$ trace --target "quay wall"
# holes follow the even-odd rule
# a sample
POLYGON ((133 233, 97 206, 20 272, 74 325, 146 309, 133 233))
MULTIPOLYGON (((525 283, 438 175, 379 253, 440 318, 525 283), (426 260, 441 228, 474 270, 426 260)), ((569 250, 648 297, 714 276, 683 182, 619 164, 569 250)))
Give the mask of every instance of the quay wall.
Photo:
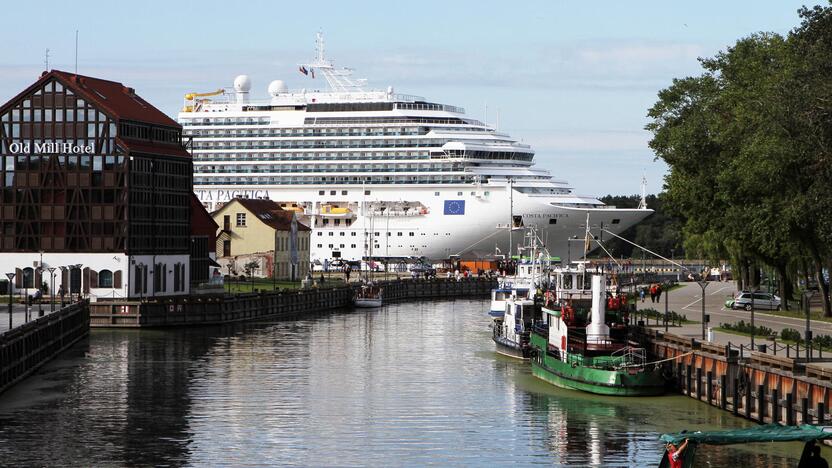
POLYGON ((0 334, 0 394, 20 381, 79 340, 87 336, 89 332, 89 310, 86 302, 79 302, 65 307, 59 311, 49 314, 0 334))
POLYGON ((657 360, 667 359, 664 364, 675 389, 684 395, 688 396, 759 423, 804 424, 832 424, 829 410, 832 399, 832 369, 804 359, 787 357, 755 352, 740 356, 739 350, 709 342, 679 336, 647 328, 639 328, 641 342, 657 360))
MULTIPOLYGON (((357 285, 346 285, 337 287, 211 296, 197 296, 165 302, 98 302, 90 304, 90 325, 96 328, 140 328, 220 324, 251 320, 308 314, 351 306, 357 285)), ((410 300, 476 297, 487 297, 496 285, 496 280, 481 278, 469 278, 459 281, 450 279, 378 281, 383 290, 384 303, 410 300)))

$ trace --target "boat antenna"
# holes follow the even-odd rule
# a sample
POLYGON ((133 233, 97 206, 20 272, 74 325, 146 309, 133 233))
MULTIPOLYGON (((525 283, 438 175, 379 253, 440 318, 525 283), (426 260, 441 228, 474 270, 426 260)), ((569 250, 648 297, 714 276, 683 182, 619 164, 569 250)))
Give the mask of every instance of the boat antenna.
POLYGON ((646 191, 647 181, 646 175, 643 175, 641 182, 641 196, 640 201, 638 207, 638 209, 647 209, 646 195, 646 191))
POLYGON ((46 71, 49 71, 49 55, 50 49, 48 48, 46 48, 44 58, 44 62, 46 71))
POLYGON ((78 52, 79 32, 76 28, 75 35, 75 74, 77 74, 78 70, 78 52))

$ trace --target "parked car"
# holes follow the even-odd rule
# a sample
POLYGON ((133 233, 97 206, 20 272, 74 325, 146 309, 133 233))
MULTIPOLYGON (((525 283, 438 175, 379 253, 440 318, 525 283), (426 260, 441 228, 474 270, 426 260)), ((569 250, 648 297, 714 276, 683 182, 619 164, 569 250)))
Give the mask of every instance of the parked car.
POLYGON ((725 306, 735 310, 740 309, 751 310, 753 300, 753 308, 764 310, 781 310, 781 298, 773 294, 764 292, 741 292, 734 298, 726 301, 725 306))
POLYGON ((431 276, 436 276, 436 269, 432 266, 428 264, 424 263, 415 263, 409 267, 410 272, 414 272, 420 275, 431 276))

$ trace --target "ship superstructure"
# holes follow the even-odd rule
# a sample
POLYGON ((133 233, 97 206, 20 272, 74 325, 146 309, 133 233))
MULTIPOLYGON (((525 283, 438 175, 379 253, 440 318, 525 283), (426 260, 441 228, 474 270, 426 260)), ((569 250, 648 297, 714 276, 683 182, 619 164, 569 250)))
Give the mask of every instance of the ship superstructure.
POLYGON ((512 253, 523 236, 513 230, 533 224, 550 252, 566 260, 572 250, 576 259, 583 253, 580 245, 569 248, 569 239, 583 235, 587 210, 594 222, 618 233, 647 216, 651 210, 609 208, 595 198, 576 195, 565 181, 554 179, 548 171, 535 167, 533 149, 489 125, 466 116, 463 108, 429 101, 421 97, 395 93, 392 87, 379 91, 366 89, 366 81, 353 79, 349 69, 336 67, 325 58, 323 38, 319 33, 315 60, 297 67, 303 75, 323 77, 329 86, 325 91, 289 90, 283 81, 275 80, 268 85, 269 100, 250 100, 251 82, 245 74, 235 78, 233 90, 187 95, 179 120, 192 142, 194 165, 194 191, 209 210, 215 210, 234 197, 267 198, 301 214, 312 229, 311 260, 335 258, 362 259, 366 242, 376 257, 401 258, 420 256, 438 260, 474 251, 512 253))

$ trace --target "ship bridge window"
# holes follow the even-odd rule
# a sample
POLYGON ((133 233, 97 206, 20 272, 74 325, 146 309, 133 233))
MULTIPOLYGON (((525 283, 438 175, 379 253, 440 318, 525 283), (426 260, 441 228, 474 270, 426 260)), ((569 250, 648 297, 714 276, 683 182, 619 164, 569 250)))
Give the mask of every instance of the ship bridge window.
POLYGON ((615 218, 617 219, 612 219, 611 223, 614 224, 618 224, 620 223, 620 219, 619 219, 615 218))
POLYGON ((549 224, 557 224, 557 219, 555 218, 550 218, 549 220, 549 224))

